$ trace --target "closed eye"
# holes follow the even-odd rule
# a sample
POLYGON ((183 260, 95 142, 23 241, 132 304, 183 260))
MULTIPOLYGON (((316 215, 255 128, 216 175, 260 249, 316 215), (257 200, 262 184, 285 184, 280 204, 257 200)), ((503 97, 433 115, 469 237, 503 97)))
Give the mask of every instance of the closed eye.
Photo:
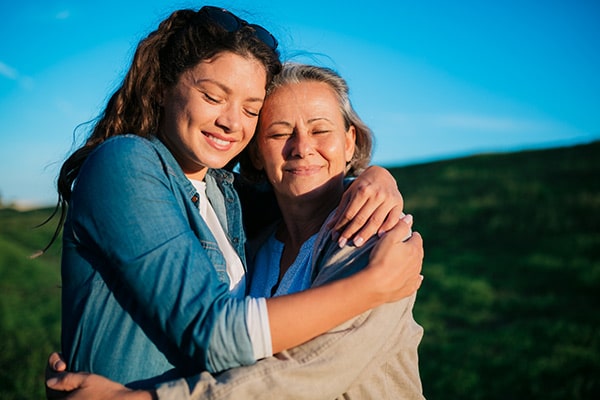
POLYGON ((208 93, 204 92, 203 91, 203 95, 208 102, 216 104, 220 103, 220 100, 216 98, 209 95, 208 93))
POLYGON ((282 139, 290 137, 292 135, 291 131, 290 133, 283 132, 281 133, 277 133, 269 134, 268 137, 274 139, 282 139))

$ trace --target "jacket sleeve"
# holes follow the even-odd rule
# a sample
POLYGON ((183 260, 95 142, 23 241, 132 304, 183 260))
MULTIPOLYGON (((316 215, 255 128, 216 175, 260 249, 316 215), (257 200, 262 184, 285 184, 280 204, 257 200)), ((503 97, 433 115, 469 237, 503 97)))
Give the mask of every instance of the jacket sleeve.
MULTIPOLYGON (((159 399, 287 399, 333 399, 343 395, 343 398, 397 398, 422 399, 421 383, 418 372, 417 347, 422 335, 422 328, 413 320, 412 311, 415 295, 400 301, 375 308, 302 345, 263 360, 252 366, 236 368, 217 375, 204 373, 191 379, 174 382, 158 387, 159 399), (389 368, 395 368, 391 376, 389 368)), ((320 284, 346 275, 366 265, 374 240, 359 249, 348 246, 341 250, 329 239, 330 235, 324 231, 316 248, 319 254, 315 284, 320 284)))
POLYGON ((205 368, 214 371, 255 362, 245 323, 246 300, 231 299, 227 285, 220 281, 205 248, 190 227, 190 215, 186 215, 183 199, 174 194, 177 190, 169 176, 168 168, 152 145, 139 138, 124 136, 106 143, 89 156, 76 182, 69 210, 73 234, 82 250, 92 252, 105 259, 97 265, 98 272, 114 284, 110 289, 123 307, 135 307, 136 312, 146 315, 138 322, 145 331, 155 332, 159 340, 169 341, 191 362, 197 363, 197 371, 205 368), (213 353, 210 348, 216 348, 219 352, 213 353))

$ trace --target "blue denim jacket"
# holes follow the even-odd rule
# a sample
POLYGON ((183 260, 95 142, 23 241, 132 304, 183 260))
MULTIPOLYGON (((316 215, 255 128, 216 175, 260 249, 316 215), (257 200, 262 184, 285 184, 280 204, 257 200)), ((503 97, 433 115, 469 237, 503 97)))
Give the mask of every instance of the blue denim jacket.
MULTIPOLYGON (((62 351, 72 370, 94 372, 133 387, 193 374, 205 370, 212 372, 255 362, 246 324, 246 299, 234 299, 229 296, 225 261, 211 232, 199 214, 197 193, 167 148, 157 139, 147 140, 133 134, 109 139, 92 152, 84 163, 75 183, 63 235, 62 276, 63 291, 62 312, 62 351)), ((238 197, 233 188, 233 176, 226 171, 212 170, 206 176, 207 194, 234 247, 244 261, 245 240, 238 197)))

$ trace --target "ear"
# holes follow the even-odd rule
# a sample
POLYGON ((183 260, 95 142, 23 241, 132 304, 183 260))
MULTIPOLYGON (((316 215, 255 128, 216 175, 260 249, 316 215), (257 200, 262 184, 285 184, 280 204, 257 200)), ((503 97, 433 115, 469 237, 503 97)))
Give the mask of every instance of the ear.
POLYGON ((345 135, 345 161, 350 162, 354 156, 356 144, 356 129, 354 125, 351 125, 345 135))

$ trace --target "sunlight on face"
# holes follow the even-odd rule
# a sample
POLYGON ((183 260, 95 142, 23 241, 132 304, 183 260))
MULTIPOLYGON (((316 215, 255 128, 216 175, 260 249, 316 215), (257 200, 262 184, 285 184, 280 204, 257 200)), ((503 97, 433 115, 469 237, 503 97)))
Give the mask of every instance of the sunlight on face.
POLYGON ((223 52, 209 60, 202 61, 195 67, 183 74, 175 86, 165 91, 163 104, 164 112, 160 132, 161 137, 173 154, 189 178, 202 180, 208 168, 221 168, 234 158, 249 142, 254 133, 266 92, 266 70, 258 60, 241 56, 230 52, 223 52))
POLYGON ((355 130, 353 126, 346 130, 338 101, 333 90, 326 83, 311 81, 280 86, 267 98, 261 116, 257 141, 257 149, 254 159, 255 167, 264 169, 277 195, 292 198, 308 194, 317 195, 330 189, 341 190, 346 164, 353 156, 355 144, 355 130))

